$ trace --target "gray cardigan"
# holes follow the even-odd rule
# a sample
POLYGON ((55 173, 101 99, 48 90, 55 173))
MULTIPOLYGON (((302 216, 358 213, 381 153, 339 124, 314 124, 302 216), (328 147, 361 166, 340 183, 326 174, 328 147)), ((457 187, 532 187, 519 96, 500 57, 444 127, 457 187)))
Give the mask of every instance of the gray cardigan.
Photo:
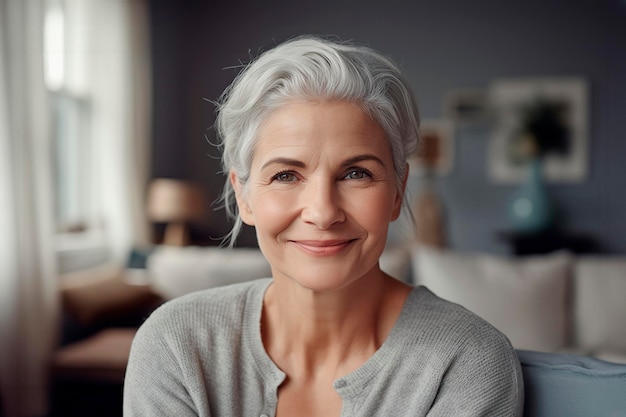
MULTIPOLYGON (((277 402, 277 390, 286 375, 270 360, 262 344, 260 324, 264 292, 272 280, 265 279, 193 293, 173 300, 156 310, 139 330, 133 344, 127 370, 124 392, 124 413, 125 417, 190 416, 235 417, 274 416, 277 402)), ((522 416, 523 380, 517 357, 508 340, 490 325, 460 306, 439 299, 424 287, 416 287, 410 294, 397 321, 387 339, 376 353, 357 370, 335 381, 334 386, 343 401, 341 417, 388 416, 456 416, 522 416)))

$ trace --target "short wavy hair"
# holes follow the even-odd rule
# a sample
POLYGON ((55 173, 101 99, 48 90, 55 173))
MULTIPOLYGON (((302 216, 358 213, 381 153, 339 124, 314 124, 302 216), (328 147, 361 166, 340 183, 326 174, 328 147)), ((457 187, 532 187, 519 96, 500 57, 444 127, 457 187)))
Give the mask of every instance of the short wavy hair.
POLYGON ((271 113, 293 99, 350 101, 358 105, 379 124, 385 133, 392 152, 398 188, 402 191, 402 183, 407 167, 407 157, 415 151, 419 138, 419 117, 417 105, 409 84, 396 64, 387 57, 369 47, 312 36, 301 36, 289 40, 261 54, 244 68, 216 102, 217 109, 216 128, 219 146, 222 152, 222 168, 227 177, 220 200, 228 216, 234 220, 234 226, 226 238, 232 246, 242 227, 242 221, 239 215, 233 188, 227 176, 232 170, 245 188, 250 175, 250 169, 260 127, 271 113))

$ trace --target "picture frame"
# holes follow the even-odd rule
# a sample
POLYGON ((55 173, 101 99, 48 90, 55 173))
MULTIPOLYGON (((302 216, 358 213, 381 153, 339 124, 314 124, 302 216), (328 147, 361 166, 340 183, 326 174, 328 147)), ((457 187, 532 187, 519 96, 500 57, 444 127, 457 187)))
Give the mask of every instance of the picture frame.
POLYGON ((452 122, 446 119, 431 119, 422 121, 420 127, 420 143, 415 153, 409 157, 410 172, 414 175, 421 176, 432 174, 439 176, 444 176, 451 173, 454 165, 454 126, 452 122))
MULTIPOLYGON (((543 175, 546 182, 557 183, 573 183, 585 181, 588 170, 588 112, 588 86, 586 80, 580 77, 552 77, 540 78, 502 79, 493 82, 489 88, 489 100, 493 116, 492 132, 489 147, 489 171, 491 179, 497 183, 507 184, 524 182, 527 175, 526 165, 522 159, 514 156, 522 135, 526 135, 530 126, 540 125, 539 119, 544 121, 551 117, 547 124, 554 128, 543 142, 553 147, 554 151, 541 156, 543 175)), ((542 129, 545 133, 551 129, 542 129)))

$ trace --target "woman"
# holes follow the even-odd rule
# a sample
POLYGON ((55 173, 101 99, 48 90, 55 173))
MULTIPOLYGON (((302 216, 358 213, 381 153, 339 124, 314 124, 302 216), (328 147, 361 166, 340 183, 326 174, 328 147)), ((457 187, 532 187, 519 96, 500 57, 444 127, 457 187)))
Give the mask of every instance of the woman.
POLYGON ((488 324, 462 308, 437 298, 424 287, 411 288, 381 271, 378 262, 386 242, 389 224, 400 216, 408 170, 406 157, 415 149, 418 135, 417 109, 411 91, 395 65, 371 49, 304 36, 287 42, 261 55, 241 73, 225 93, 218 108, 217 128, 222 141, 224 169, 228 174, 224 197, 228 211, 237 219, 230 239, 235 239, 242 222, 255 227, 260 248, 270 264, 273 278, 198 292, 176 299, 156 311, 140 329, 133 345, 127 373, 124 411, 129 416, 521 416, 522 382, 519 363, 507 339, 488 324))

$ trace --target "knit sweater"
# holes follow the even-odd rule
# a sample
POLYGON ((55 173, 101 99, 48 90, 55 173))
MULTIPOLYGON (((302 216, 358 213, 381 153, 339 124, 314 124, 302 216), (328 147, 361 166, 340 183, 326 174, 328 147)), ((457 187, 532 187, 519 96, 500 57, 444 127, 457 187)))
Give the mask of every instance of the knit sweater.
MULTIPOLYGON (((264 279, 194 293, 172 300, 155 311, 139 330, 133 344, 127 370, 124 392, 124 413, 125 417, 150 416, 275 417, 278 388, 286 375, 275 365, 264 349, 260 327, 264 293, 272 280, 264 279)), ((359 368, 334 382, 334 388, 342 399, 341 417, 391 416, 461 417, 466 416, 522 416, 523 386, 521 369, 515 353, 508 340, 492 326, 460 306, 441 300, 424 287, 416 287, 411 292, 391 332, 380 348, 359 368)))

